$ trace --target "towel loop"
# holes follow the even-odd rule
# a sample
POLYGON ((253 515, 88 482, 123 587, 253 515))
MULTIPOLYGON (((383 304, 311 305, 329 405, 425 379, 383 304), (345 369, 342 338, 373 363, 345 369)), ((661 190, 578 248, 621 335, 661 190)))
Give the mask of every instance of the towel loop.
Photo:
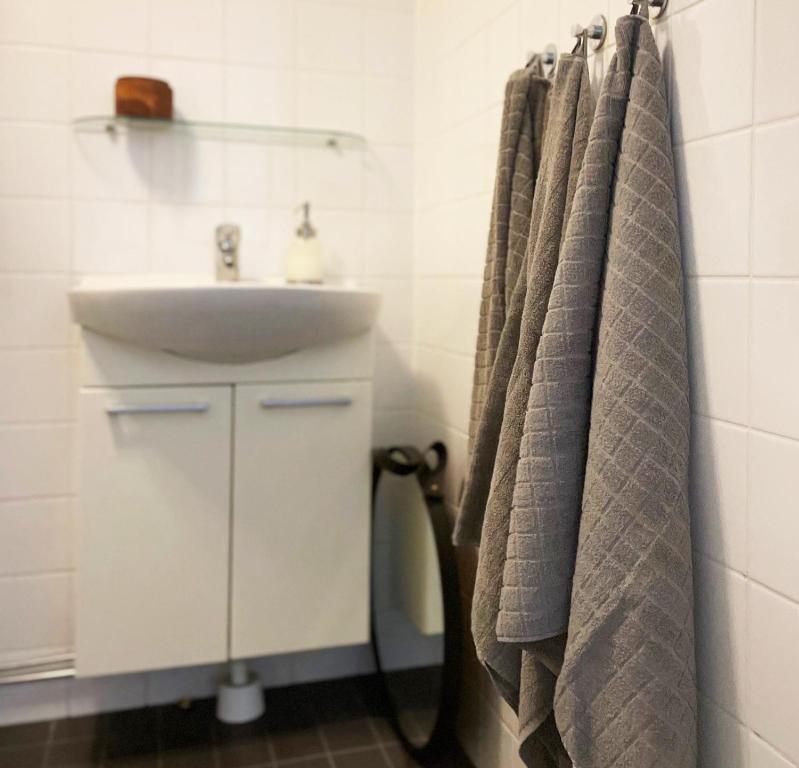
POLYGON ((589 40, 592 50, 597 51, 602 48, 605 43, 607 36, 608 24, 607 19, 603 14, 598 14, 592 19, 590 24, 586 28, 579 24, 573 24, 571 31, 571 35, 579 39, 572 53, 587 56, 589 40))
POLYGON ((630 15, 637 16, 647 20, 651 17, 654 21, 658 19, 665 13, 668 4, 668 0, 632 0, 633 7, 630 15))
POLYGON ((542 65, 553 67, 557 61, 557 47, 553 44, 548 44, 541 54, 531 50, 527 51, 525 59, 525 67, 529 66, 537 56, 540 56, 542 65))

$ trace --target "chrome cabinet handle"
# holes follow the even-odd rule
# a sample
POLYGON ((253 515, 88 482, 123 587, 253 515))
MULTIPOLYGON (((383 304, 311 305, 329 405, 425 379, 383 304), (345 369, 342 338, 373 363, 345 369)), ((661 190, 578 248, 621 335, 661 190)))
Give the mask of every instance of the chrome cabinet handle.
POLYGON ((210 404, 203 402, 189 402, 185 403, 164 403, 142 404, 123 404, 107 407, 106 411, 108 415, 112 416, 132 414, 165 414, 188 413, 202 413, 207 412, 210 408, 210 404))
POLYGON ((330 397, 328 398, 294 399, 288 398, 265 398, 260 400, 260 406, 265 409, 292 408, 319 407, 339 407, 351 405, 353 401, 351 397, 330 397))

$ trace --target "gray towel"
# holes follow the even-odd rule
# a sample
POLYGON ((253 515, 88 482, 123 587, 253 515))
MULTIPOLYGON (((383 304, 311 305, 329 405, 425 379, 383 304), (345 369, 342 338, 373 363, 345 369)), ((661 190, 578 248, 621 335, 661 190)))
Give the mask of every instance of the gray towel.
POLYGON ((661 61, 648 23, 629 15, 617 22, 617 51, 606 77, 586 159, 586 170, 574 204, 567 253, 574 306, 591 307, 598 262, 605 256, 603 217, 608 210, 606 272, 602 287, 587 459, 565 658, 556 688, 555 711, 558 728, 573 763, 580 768, 692 768, 696 765, 695 690, 691 556, 687 486, 689 443, 689 410, 683 290, 669 116, 661 61), (612 186, 610 207, 600 207, 612 186))
POLYGON ((539 166, 551 84, 544 76, 540 60, 537 56, 527 68, 513 73, 506 86, 501 137, 479 321, 469 431, 470 477, 480 485, 479 493, 466 492, 453 539, 460 544, 475 544, 479 542, 483 516, 496 449, 496 438, 486 447, 486 439, 493 435, 479 434, 482 422, 501 418, 502 402, 498 407, 492 402, 489 412, 485 414, 487 393, 501 334, 505 325, 507 310, 527 249, 534 192, 539 166))
MULTIPOLYGON (((552 712, 555 676, 562 656, 562 640, 522 651, 521 647, 499 643, 496 630, 517 462, 537 350, 560 253, 564 222, 568 220, 592 120, 593 107, 586 61, 580 56, 562 56, 553 92, 541 169, 535 194, 526 268, 519 275, 500 342, 490 384, 488 404, 497 393, 496 402, 503 404, 502 418, 484 426, 499 433, 494 470, 484 519, 473 605, 472 626, 478 657, 487 667, 504 698, 518 711, 524 752, 538 748, 531 741, 552 712)), ((544 728, 541 735, 545 737, 555 729, 544 728)))

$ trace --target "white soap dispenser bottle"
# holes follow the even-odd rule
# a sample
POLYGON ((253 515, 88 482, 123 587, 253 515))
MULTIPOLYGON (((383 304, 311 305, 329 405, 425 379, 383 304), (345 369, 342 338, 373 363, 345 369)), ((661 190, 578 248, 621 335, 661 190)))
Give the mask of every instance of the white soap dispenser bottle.
POLYGON ((296 236, 289 248, 286 264, 286 281, 292 283, 321 283, 323 279, 323 267, 321 247, 316 231, 310 222, 310 203, 306 202, 301 205, 303 212, 303 219, 296 231, 296 236))

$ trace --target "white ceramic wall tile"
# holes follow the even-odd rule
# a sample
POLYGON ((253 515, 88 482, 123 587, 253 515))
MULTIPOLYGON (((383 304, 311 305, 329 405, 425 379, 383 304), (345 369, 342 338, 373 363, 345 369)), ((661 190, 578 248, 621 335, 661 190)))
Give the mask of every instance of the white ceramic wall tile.
POLYGON ((792 437, 799 438, 799 402, 796 397, 796 383, 799 378, 799 356, 792 353, 790 345, 799 333, 799 282, 756 281, 752 288, 752 331, 750 372, 751 408, 751 424, 760 429, 792 437))
POLYGON ((153 204, 150 209, 149 271, 153 273, 203 275, 210 278, 214 275, 216 254, 215 229, 224 219, 221 206, 153 204))
POLYGON ((148 64, 150 76, 167 81, 173 89, 173 105, 174 115, 176 119, 217 121, 223 118, 223 66, 218 62, 190 61, 159 57, 150 57, 148 64))
POLYGON ((0 49, 0 117, 21 120, 40 120, 63 121, 69 116, 69 54, 59 51, 3 46, 0 49))
POLYGON ((799 160, 796 149, 799 138, 799 119, 755 130, 752 229, 752 270, 754 274, 761 275, 799 276, 799 265, 795 245, 796 218, 790 201, 799 169, 799 160))
POLYGON ((412 83, 408 79, 382 78, 366 78, 363 82, 363 131, 369 142, 382 143, 410 143, 412 138, 412 120, 413 116, 412 83))
POLYGON ((166 134, 153 137, 152 146, 152 172, 150 190, 150 200, 174 203, 221 203, 223 199, 224 157, 222 143, 210 140, 197 140, 178 134, 166 134))
POLYGON ((364 163, 364 207, 369 210, 409 211, 412 205, 413 175, 412 149, 408 147, 385 145, 378 145, 372 147, 364 163))
POLYGON ((692 467, 691 488, 691 505, 694 548, 740 572, 746 572, 747 530, 746 526, 747 508, 747 431, 743 428, 698 416, 693 422, 691 456, 692 467))
POLYGON ((223 4, 222 0, 157 0, 149 3, 149 49, 151 53, 174 56, 183 56, 195 58, 218 59, 222 56, 222 36, 223 4))
POLYGON ((750 746, 749 764, 750 768, 795 768, 795 764, 791 762, 779 753, 766 742, 754 734, 750 734, 749 748, 750 746))
POLYGON ((0 201, 0 230, 3 234, 3 246, 0 250, 0 272, 66 272, 69 267, 70 239, 70 214, 69 203, 64 200, 21 200, 5 199, 0 201))
POLYGON ((0 40, 21 43, 61 45, 69 42, 71 2, 52 2, 52 0, 0 0, 0 40))
POLYGON ((224 43, 224 56, 226 60, 266 66, 287 68, 293 66, 295 59, 295 0, 226 0, 224 15, 225 32, 224 43))
POLYGON ((454 280, 450 278, 416 280, 414 296, 414 336, 418 343, 465 355, 474 355, 482 287, 482 282, 478 280, 454 280))
POLYGON ((365 278, 362 282, 362 286, 379 291, 383 296, 377 323, 377 336, 378 342, 409 343, 412 337, 411 296, 411 280, 399 279, 365 278))
POLYGON ((761 122, 799 114, 799 59, 797 55, 792 32, 796 24, 791 3, 779 2, 761 2, 756 5, 755 118, 761 122))
POLYGON ((521 17, 521 4, 513 3, 490 23, 487 32, 487 65, 484 83, 486 90, 484 97, 486 103, 503 101, 506 82, 510 73, 525 66, 525 45, 530 48, 530 42, 520 40, 523 29, 520 23, 521 17))
POLYGON ((413 17, 410 13, 365 9, 363 13, 363 70, 371 74, 380 74, 411 78, 413 73, 413 17))
POLYGON ((326 149, 299 149, 297 153, 297 200, 308 200, 317 206, 345 208, 361 208, 362 204, 363 165, 364 161, 359 152, 333 152, 326 149))
POLYGON ((739 721, 707 699, 700 697, 698 710, 699 768, 748 768, 747 730, 739 721))
POLYGON ((62 346, 68 344, 68 315, 66 291, 68 284, 67 277, 35 276, 0 276, 0 347, 13 348, 62 346))
POLYGON ((65 0, 64 5, 69 6, 70 29, 70 43, 77 48, 117 51, 145 52, 147 47, 147 23, 148 5, 154 5, 140 0, 65 0))
POLYGON ((363 249, 365 274, 375 276, 402 276, 409 277, 411 273, 411 261, 413 246, 412 218, 410 214, 398 212, 368 212, 363 215, 363 249))
POLYGON ((300 0, 296 5, 297 63, 299 68, 306 69, 330 71, 357 72, 361 69, 362 57, 361 41, 362 15, 360 10, 357 6, 335 5, 315 0, 300 0))
POLYGON ((78 133, 72 137, 72 194, 74 198, 122 200, 147 200, 151 181, 151 137, 138 134, 123 135, 112 138, 103 134, 78 133))
POLYGON ((68 190, 68 133, 65 127, 35 124, 9 124, 0 124, 0 194, 33 197, 60 197, 66 195, 68 190))
POLYGON ((700 555, 694 561, 697 676, 699 690, 714 702, 745 722, 747 705, 746 648, 747 617, 746 610, 746 581, 743 576, 700 555))
POLYGON ((796 514, 796 501, 799 496, 799 442, 752 431, 749 438, 750 462, 750 494, 748 535, 749 559, 749 572, 752 578, 799 602, 799 570, 796 557, 796 543, 799 539, 799 519, 796 514))
POLYGON ((83 116, 113 114, 115 110, 115 83, 118 77, 148 74, 147 56, 130 54, 75 51, 70 56, 70 102, 71 116, 75 118, 83 116))
POLYGON ((293 71, 265 69, 239 65, 225 67, 225 119, 232 122, 253 123, 261 123, 269 125, 292 125, 294 121, 296 83, 293 71))
POLYGON ((756 584, 749 583, 748 655, 749 659, 750 725, 754 731, 794 762, 799 761, 799 732, 796 727, 796 714, 799 710, 799 656, 795 653, 799 643, 799 605, 784 598, 756 584))
POLYGON ((71 499, 36 499, 28 501, 0 502, 0 528, 4 534, 0 541, 0 576, 16 575, 52 571, 64 571, 72 568, 71 525, 71 499))
POLYGON ((139 708, 146 704, 147 676, 142 674, 132 674, 101 678, 77 678, 68 681, 67 694, 67 705, 69 717, 78 717, 103 712, 139 708))
POLYGON ((6 617, 11 617, 0 625, 0 655, 13 653, 28 648, 63 650, 69 647, 71 642, 71 592, 70 577, 64 573, 46 575, 7 577, 0 579, 0 611, 6 617))
POLYGON ((749 273, 749 216, 751 169, 751 132, 744 132, 712 138, 682 146, 674 153, 679 185, 678 194, 684 263, 687 275, 744 275, 749 273))
POLYGON ((382 344, 376 347, 374 394, 376 408, 410 410, 414 407, 411 350, 410 345, 396 345, 382 344))
POLYGON ((0 384, 0 423, 62 421, 72 418, 72 394, 71 358, 68 350, 43 350, 21 349, 0 352, 0 370, 4 371, 0 384))
POLYGON ((745 425, 747 418, 748 307, 748 287, 744 280, 690 279, 688 283, 687 303, 692 404, 697 413, 745 425))
POLYGON ((468 428, 472 384, 473 362, 471 357, 458 355, 420 346, 415 351, 416 388, 417 404, 422 413, 437 416, 445 423, 453 426, 465 432, 468 428))
POLYGON ((228 143, 225 148, 225 200, 229 203, 268 206, 280 206, 293 205, 295 201, 296 157, 295 152, 291 148, 245 143, 228 143))
POLYGON ((242 237, 240 245, 239 262, 242 279, 263 279, 269 277, 282 277, 285 273, 284 266, 288 245, 294 236, 296 225, 296 217, 293 211, 279 210, 268 210, 261 206, 227 206, 224 211, 224 219, 240 225, 242 237))
POLYGON ((360 276, 363 272, 362 217, 360 212, 335 210, 317 208, 312 214, 312 221, 317 230, 317 235, 321 245, 326 279, 335 282, 340 282, 348 276, 360 276))
POLYGON ((121 202, 87 202, 73 203, 73 268, 80 273, 140 273, 146 271, 148 262, 147 249, 148 233, 146 204, 142 202, 131 203, 121 202))
POLYGON ((363 117, 360 79, 352 76, 331 74, 302 73, 297 76, 297 121, 300 126, 311 128, 327 128, 358 133, 362 131, 363 117))
POLYGON ((671 49, 674 66, 673 102, 673 129, 676 142, 688 141, 746 126, 752 121, 753 46, 754 3, 749 0, 704 0, 682 13, 671 17, 671 49), (733 61, 735 76, 730 76, 729 66, 733 61))
POLYGON ((41 496, 63 496, 73 492, 73 480, 71 468, 71 452, 73 436, 72 427, 67 425, 46 426, 41 424, 21 426, 0 426, 0 463, 4 469, 0 477, 0 499, 17 499, 41 496))

